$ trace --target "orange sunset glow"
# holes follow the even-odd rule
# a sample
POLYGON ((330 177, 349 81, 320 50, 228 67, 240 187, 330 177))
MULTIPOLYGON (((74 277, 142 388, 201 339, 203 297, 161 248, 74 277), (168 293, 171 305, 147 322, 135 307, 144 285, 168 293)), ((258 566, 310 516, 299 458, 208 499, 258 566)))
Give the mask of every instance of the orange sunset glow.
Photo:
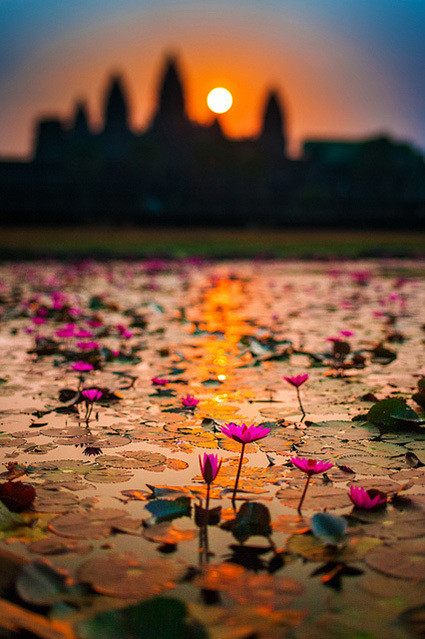
POLYGON ((155 9, 146 7, 91 21, 77 26, 62 27, 68 34, 37 40, 33 52, 9 79, 4 95, 0 153, 27 153, 31 145, 33 117, 44 115, 71 113, 76 99, 87 100, 92 124, 99 125, 101 120, 102 98, 109 73, 118 71, 123 74, 131 106, 133 129, 140 131, 147 126, 154 111, 158 81, 165 53, 170 52, 178 56, 186 93, 188 114, 192 120, 207 124, 215 117, 206 104, 206 96, 213 87, 226 87, 234 98, 233 107, 219 117, 224 133, 234 138, 250 136, 258 132, 266 92, 270 87, 278 91, 287 116, 290 152, 295 155, 305 137, 361 136, 371 132, 396 130, 408 134, 411 121, 400 109, 401 94, 394 81, 395 69, 384 69, 384 62, 376 55, 373 63, 359 41, 347 38, 324 22, 315 21, 313 15, 293 16, 288 22, 282 10, 260 12, 251 6, 242 12, 230 5, 221 11, 212 7, 205 9, 190 4, 190 9, 159 4, 155 9))

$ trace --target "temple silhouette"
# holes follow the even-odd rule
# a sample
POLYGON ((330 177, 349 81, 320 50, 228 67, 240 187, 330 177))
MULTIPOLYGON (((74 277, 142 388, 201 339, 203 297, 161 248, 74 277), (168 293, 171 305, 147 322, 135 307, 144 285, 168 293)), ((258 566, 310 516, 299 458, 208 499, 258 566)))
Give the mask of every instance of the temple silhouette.
POLYGON ((111 76, 104 98, 102 128, 96 132, 91 127, 86 105, 78 101, 71 122, 56 117, 36 121, 33 156, 27 161, 4 159, 0 162, 0 212, 2 225, 55 225, 88 224, 259 226, 422 227, 425 221, 425 167, 423 155, 412 146, 383 135, 359 141, 329 140, 309 140, 304 143, 301 159, 293 160, 287 156, 287 132, 285 112, 277 91, 270 90, 265 97, 260 129, 256 136, 239 140, 228 139, 223 133, 218 118, 209 127, 192 122, 187 115, 185 93, 178 62, 174 57, 167 57, 159 84, 156 109, 147 128, 141 132, 133 131, 125 84, 120 76, 111 76))

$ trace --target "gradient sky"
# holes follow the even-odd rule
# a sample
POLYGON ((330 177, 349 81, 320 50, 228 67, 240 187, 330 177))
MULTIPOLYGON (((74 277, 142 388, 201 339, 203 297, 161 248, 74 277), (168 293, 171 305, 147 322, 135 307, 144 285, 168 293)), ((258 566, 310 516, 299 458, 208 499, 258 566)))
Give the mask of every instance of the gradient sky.
POLYGON ((135 129, 148 125, 154 106, 158 78, 166 51, 178 54, 186 90, 190 118, 202 122, 211 121, 212 115, 204 102, 208 91, 215 86, 226 86, 234 95, 234 107, 220 118, 225 132, 234 137, 251 135, 258 131, 260 113, 268 86, 278 89, 286 109, 291 147, 295 153, 303 139, 315 137, 353 138, 385 132, 399 139, 408 140, 425 150, 425 0, 106 0, 0 0, 0 156, 25 155, 31 150, 34 118, 41 115, 71 117, 76 99, 87 99, 93 126, 100 126, 102 110, 102 98, 110 71, 122 71, 131 100, 132 121, 135 129))

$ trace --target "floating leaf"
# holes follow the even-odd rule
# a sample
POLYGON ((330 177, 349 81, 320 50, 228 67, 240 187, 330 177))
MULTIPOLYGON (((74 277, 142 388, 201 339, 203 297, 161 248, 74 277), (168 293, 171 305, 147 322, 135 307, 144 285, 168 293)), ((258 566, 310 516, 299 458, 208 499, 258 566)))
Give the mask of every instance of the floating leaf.
POLYGON ((74 596, 81 591, 79 588, 74 586, 70 581, 69 576, 64 570, 58 571, 50 565, 45 560, 37 560, 25 565, 21 570, 17 578, 16 585, 17 592, 21 598, 29 603, 37 605, 48 605, 67 596, 74 596))
POLYGON ((392 430, 396 430, 402 426, 415 426, 421 422, 414 410, 410 408, 404 400, 396 398, 392 398, 379 401, 371 407, 367 415, 367 420, 376 425, 392 430))
POLYGON ((417 581, 425 581, 425 539, 422 538, 396 542, 390 546, 380 546, 368 552, 365 558, 367 565, 382 573, 401 579, 411 579, 417 581))
POLYGON ((153 516, 155 523, 159 523, 163 521, 167 521, 184 516, 190 516, 190 512, 191 508, 190 503, 190 497, 182 496, 173 500, 171 499, 157 499, 146 504, 145 507, 153 516))
POLYGON ((78 568, 77 575, 79 581, 88 584, 98 593, 118 598, 139 599, 151 597, 167 589, 173 588, 178 580, 185 574, 186 568, 185 564, 162 558, 145 560, 141 556, 128 552, 126 553, 109 553, 89 559, 78 568))
POLYGON ((235 538, 239 541, 245 541, 251 536, 257 535, 262 536, 269 537, 271 533, 271 526, 270 513, 267 507, 260 503, 254 502, 249 503, 245 502, 238 511, 234 520, 230 522, 230 529, 235 538))
POLYGON ((188 620, 188 614, 185 604, 177 600, 163 597, 155 597, 154 599, 123 609, 117 609, 99 613, 95 616, 79 623, 77 627, 79 638, 84 639, 93 639, 93 637, 101 637, 105 639, 115 639, 119 637, 123 639, 171 639, 207 639, 207 635, 200 623, 188 620))
POLYGON ((318 513, 313 516, 311 523, 312 532, 317 538, 326 543, 333 544, 339 543, 342 539, 347 529, 347 521, 342 517, 340 517, 325 512, 321 513, 318 513))

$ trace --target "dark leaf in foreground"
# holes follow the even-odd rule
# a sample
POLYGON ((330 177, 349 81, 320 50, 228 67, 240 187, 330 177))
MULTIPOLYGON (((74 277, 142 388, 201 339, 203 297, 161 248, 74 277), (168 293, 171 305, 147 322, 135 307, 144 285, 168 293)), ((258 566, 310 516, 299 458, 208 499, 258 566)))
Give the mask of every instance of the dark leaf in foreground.
POLYGON ((271 526, 270 513, 267 507, 260 503, 254 502, 249 503, 245 502, 238 511, 235 519, 229 522, 229 528, 236 539, 241 542, 245 541, 251 536, 257 535, 267 537, 271 534, 271 526))
POLYGON ((106 639, 114 639, 118 637, 125 639, 206 639, 207 635, 201 625, 187 620, 187 612, 185 604, 174 599, 162 597, 155 598, 124 609, 117 609, 100 613, 92 618, 79 623, 77 628, 80 639, 92 639, 97 636, 106 639))

